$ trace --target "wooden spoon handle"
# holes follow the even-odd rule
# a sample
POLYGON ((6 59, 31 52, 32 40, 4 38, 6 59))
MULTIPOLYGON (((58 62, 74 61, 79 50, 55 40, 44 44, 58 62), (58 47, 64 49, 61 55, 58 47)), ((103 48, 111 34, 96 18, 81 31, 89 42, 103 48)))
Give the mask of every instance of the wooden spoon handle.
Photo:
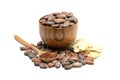
POLYGON ((35 51, 40 55, 43 53, 45 52, 38 49, 32 45, 28 43, 18 36, 16 35, 14 35, 15 40, 27 47, 29 47, 33 49, 35 51))

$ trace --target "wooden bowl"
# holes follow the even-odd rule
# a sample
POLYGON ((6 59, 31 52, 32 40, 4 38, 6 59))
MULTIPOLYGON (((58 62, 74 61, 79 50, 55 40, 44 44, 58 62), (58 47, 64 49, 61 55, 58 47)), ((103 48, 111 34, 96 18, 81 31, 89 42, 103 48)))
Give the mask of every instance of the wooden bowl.
POLYGON ((73 43, 75 41, 77 33, 77 24, 74 24, 74 25, 70 27, 60 28, 54 28, 47 26, 42 25, 39 21, 39 32, 43 42, 48 45, 48 47, 56 49, 65 49, 69 48, 69 45, 73 43))

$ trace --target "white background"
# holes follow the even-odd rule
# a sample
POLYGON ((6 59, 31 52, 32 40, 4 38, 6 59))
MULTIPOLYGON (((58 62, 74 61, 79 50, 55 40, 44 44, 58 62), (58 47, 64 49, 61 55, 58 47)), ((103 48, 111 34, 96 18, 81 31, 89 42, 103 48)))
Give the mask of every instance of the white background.
POLYGON ((120 80, 120 75, 119 77, 120 71, 120 47, 119 49, 120 43, 119 35, 120 19, 120 4, 119 0, 0 0, 0 80, 104 80, 102 79, 110 80, 120 80), (94 44, 100 44, 104 45, 104 49, 101 56, 97 59, 95 61, 95 65, 87 65, 81 68, 79 68, 68 70, 64 70, 63 68, 57 69, 53 68, 44 70, 34 66, 32 62, 28 59, 30 58, 24 56, 23 52, 19 50, 19 47, 22 46, 22 45, 15 41, 13 37, 15 33, 16 34, 20 36, 24 39, 30 43, 34 43, 35 44, 39 41, 41 40, 39 34, 38 25, 39 25, 38 21, 40 17, 46 14, 54 12, 59 12, 64 11, 73 12, 76 17, 77 17, 79 21, 78 36, 80 38, 84 38, 90 42, 94 44))

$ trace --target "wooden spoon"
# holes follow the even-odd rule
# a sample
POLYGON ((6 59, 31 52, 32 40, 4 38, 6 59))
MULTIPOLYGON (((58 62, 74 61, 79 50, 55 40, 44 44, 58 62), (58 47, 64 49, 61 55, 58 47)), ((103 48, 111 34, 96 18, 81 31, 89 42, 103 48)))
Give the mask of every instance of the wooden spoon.
POLYGON ((37 52, 40 57, 40 59, 44 61, 45 62, 49 62, 54 60, 58 58, 58 54, 51 52, 47 52, 40 50, 32 45, 28 43, 18 36, 16 35, 14 35, 14 39, 20 43, 27 47, 29 47, 35 51, 37 52), (46 56, 47 56, 47 57, 46 58, 46 56), (54 57, 51 57, 52 56, 54 57))

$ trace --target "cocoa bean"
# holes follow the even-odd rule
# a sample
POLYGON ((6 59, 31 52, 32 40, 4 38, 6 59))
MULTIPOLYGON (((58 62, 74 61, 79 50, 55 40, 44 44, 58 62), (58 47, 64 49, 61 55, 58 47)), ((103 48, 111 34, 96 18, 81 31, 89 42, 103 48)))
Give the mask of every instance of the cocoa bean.
POLYGON ((54 19, 53 21, 57 24, 64 23, 66 21, 63 19, 54 19))
POLYGON ((82 54, 78 53, 78 58, 81 59, 85 59, 85 58, 82 54))
POLYGON ((73 68, 73 66, 71 65, 67 65, 63 67, 65 68, 63 69, 68 70, 73 68))
POLYGON ((78 59, 78 57, 77 56, 73 56, 69 58, 69 61, 77 61, 78 59))
POLYGON ((71 22, 68 21, 64 22, 63 27, 64 28, 65 27, 69 27, 70 25, 70 23, 71 22))
POLYGON ((70 65, 70 62, 68 61, 64 61, 66 62, 62 62, 62 66, 70 65))
POLYGON ((35 67, 36 66, 39 66, 40 62, 34 62, 35 67))
POLYGON ((38 58, 32 58, 32 62, 40 62, 42 61, 38 58))
POLYGON ((89 60, 93 61, 94 59, 90 57, 86 57, 85 60, 89 60))
POLYGON ((78 59, 78 62, 82 63, 82 65, 85 65, 87 63, 82 59, 78 59))
POLYGON ((82 67, 82 63, 76 62, 71 65, 74 67, 82 67))
POLYGON ((72 26, 76 23, 70 22, 69 25, 72 26))
POLYGON ((60 53, 58 59, 61 59, 65 57, 65 53, 61 53, 61 55, 60 53))
POLYGON ((66 15, 68 18, 73 16, 73 13, 71 12, 66 15))
POLYGON ((42 62, 39 64, 40 68, 45 69, 47 68, 47 64, 42 62))
POLYGON ((55 66, 56 65, 52 62, 49 62, 48 65, 49 68, 51 68, 55 66))
POLYGON ((37 46, 41 46, 42 45, 42 41, 39 41, 37 44, 37 46))
POLYGON ((25 51, 25 50, 29 50, 31 48, 29 47, 20 47, 20 50, 25 51))
POLYGON ((95 63, 91 60, 84 60, 86 64, 94 65, 93 64, 95 63))
POLYGON ((52 26, 53 28, 57 28, 61 25, 59 24, 53 24, 52 26))
POLYGON ((50 26, 54 24, 54 22, 52 21, 45 21, 47 22, 43 22, 42 24, 48 26, 50 26))
POLYGON ((38 57, 34 52, 30 52, 26 55, 31 59, 34 58, 38 58, 38 57))
POLYGON ((68 61, 70 57, 69 56, 65 56, 62 60, 62 62, 68 61))
POLYGON ((64 19, 66 16, 65 14, 64 14, 60 14, 55 17, 60 18, 64 19))
POLYGON ((77 19, 73 16, 67 19, 70 20, 68 21, 75 23, 77 23, 77 19))
POLYGON ((55 63, 55 68, 60 68, 61 64, 59 61, 55 63))

